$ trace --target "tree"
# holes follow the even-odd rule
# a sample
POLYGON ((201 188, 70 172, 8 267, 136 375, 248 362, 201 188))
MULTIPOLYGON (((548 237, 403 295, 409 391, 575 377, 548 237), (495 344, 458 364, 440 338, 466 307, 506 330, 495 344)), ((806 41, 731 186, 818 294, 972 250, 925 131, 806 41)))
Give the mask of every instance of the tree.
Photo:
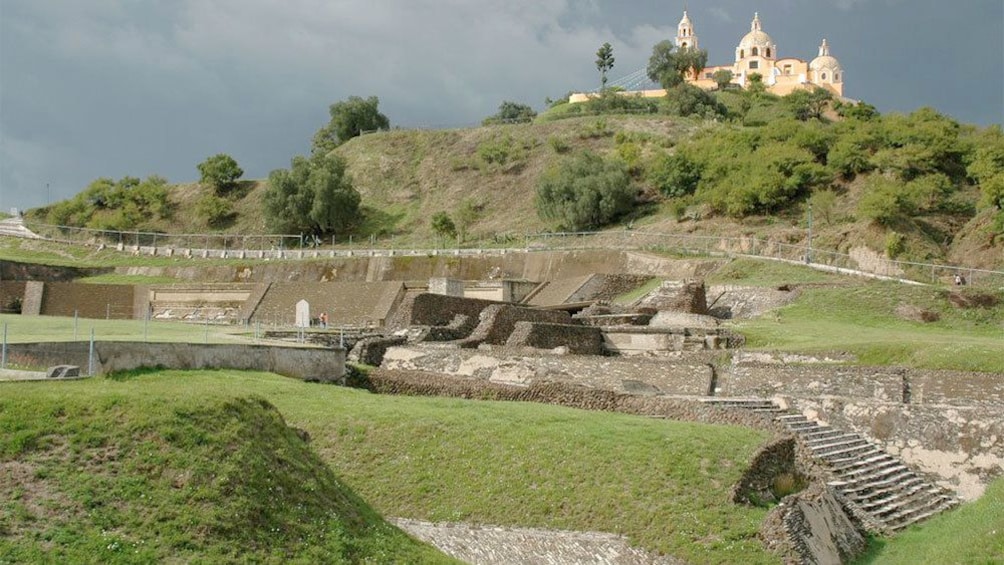
POLYGON ((820 190, 813 193, 809 200, 809 204, 814 214, 828 225, 832 224, 835 217, 837 194, 831 190, 820 190))
POLYGON ((268 179, 268 186, 263 197, 263 204, 266 220, 272 230, 290 233, 298 233, 321 236, 349 229, 357 222, 360 198, 347 174, 345 161, 341 157, 316 153, 310 159, 301 156, 293 157, 290 170, 280 169, 271 172, 268 179))
POLYGON ((694 192, 701 177, 700 167, 680 151, 673 154, 667 154, 657 161, 648 174, 648 180, 664 195, 668 197, 680 197, 694 192))
POLYGON ((793 117, 801 121, 807 121, 811 119, 821 120, 828 104, 832 101, 833 97, 831 92, 822 88, 814 88, 810 90, 799 89, 793 92, 784 97, 784 102, 788 107, 792 113, 793 117))
POLYGON ((531 122, 537 115, 535 111, 528 105, 510 101, 504 101, 500 105, 497 113, 483 120, 483 125, 489 125, 513 123, 524 123, 531 122))
POLYGON ((655 45, 647 67, 647 75, 652 81, 657 82, 665 89, 668 90, 674 86, 683 82, 684 78, 679 68, 679 64, 673 43, 668 40, 664 40, 655 45))
POLYGON ((605 90, 608 79, 607 76, 607 72, 613 68, 615 60, 612 48, 609 43, 604 43, 599 49, 596 54, 597 58, 595 62, 596 66, 600 73, 601 77, 601 91, 605 90))
POLYGON ((440 211, 433 215, 431 219, 431 228, 440 238, 451 238, 456 237, 457 233, 456 225, 446 212, 440 211))
POLYGON ((325 154, 354 137, 358 136, 367 131, 386 130, 390 127, 389 119, 378 110, 379 99, 375 96, 364 99, 358 96, 351 96, 348 100, 333 103, 329 108, 330 120, 328 124, 318 130, 313 139, 313 152, 325 154))
POLYGON ((200 183, 211 185, 215 190, 218 195, 234 187, 237 181, 244 173, 236 161, 229 155, 221 153, 208 158, 197 166, 201 176, 200 183))
POLYGON ((763 94, 766 90, 766 86, 763 81, 763 76, 758 73, 751 73, 748 77, 748 83, 747 90, 753 94, 763 94))
POLYGON ((697 77, 706 65, 708 56, 707 51, 693 48, 684 48, 677 51, 671 41, 665 40, 655 45, 647 67, 647 74, 650 79, 658 83, 667 91, 673 87, 684 82, 687 77, 697 77))
POLYGON ((718 90, 725 90, 731 83, 733 76, 732 71, 727 69, 718 69, 712 75, 712 80, 716 83, 718 90))
POLYGON ((602 227, 631 210, 635 196, 625 164, 617 160, 608 161, 593 153, 585 152, 565 161, 543 174, 537 186, 536 203, 538 214, 542 219, 552 222, 560 229, 577 231, 602 227))

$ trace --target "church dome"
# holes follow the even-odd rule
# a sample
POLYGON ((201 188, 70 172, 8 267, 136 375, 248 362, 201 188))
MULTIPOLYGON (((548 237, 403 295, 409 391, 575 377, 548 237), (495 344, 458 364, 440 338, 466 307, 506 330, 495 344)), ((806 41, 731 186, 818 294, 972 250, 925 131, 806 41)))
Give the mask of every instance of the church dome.
POLYGON ((751 55, 756 56, 764 56, 768 58, 774 58, 776 48, 772 39, 762 28, 758 13, 756 13, 751 25, 751 31, 742 38, 737 49, 737 59, 741 59, 751 55))
POLYGON ((810 69, 814 71, 822 71, 827 70, 837 72, 841 71, 842 68, 838 60, 834 57, 830 55, 829 48, 826 40, 824 39, 819 51, 819 56, 814 59, 810 62, 810 69))

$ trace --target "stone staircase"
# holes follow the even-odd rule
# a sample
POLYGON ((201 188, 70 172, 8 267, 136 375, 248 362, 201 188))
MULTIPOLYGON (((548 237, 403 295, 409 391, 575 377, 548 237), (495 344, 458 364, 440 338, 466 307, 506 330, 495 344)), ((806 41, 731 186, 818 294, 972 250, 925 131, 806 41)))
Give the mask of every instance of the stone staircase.
POLYGON ((784 410, 771 401, 762 399, 706 399, 704 403, 720 407, 743 409, 761 413, 773 419, 795 435, 831 477, 827 484, 852 514, 858 517, 870 529, 888 532, 896 532, 958 505, 959 499, 951 493, 910 468, 900 459, 886 452, 860 435, 812 421, 805 416, 784 410))

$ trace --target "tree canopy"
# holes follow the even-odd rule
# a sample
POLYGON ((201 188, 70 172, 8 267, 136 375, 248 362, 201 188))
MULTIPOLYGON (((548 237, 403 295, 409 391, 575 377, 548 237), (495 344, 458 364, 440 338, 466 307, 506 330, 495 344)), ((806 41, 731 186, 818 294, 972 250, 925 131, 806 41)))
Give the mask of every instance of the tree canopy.
POLYGON ((516 123, 524 123, 531 122, 537 115, 535 111, 528 105, 511 101, 503 101, 500 105, 497 113, 483 120, 483 125, 490 125, 516 123))
POLYGON ((635 198, 626 165, 618 160, 608 160, 589 152, 583 152, 573 158, 565 160, 542 176, 537 186, 536 203, 538 214, 542 219, 552 222, 560 229, 576 231, 601 227, 613 221, 630 210, 635 198))
POLYGON ((347 174, 345 160, 335 155, 316 154, 309 158, 298 156, 293 158, 290 169, 279 169, 271 172, 268 179, 268 186, 263 197, 263 204, 266 220, 271 230, 287 233, 297 233, 322 236, 348 230, 356 224, 359 211, 360 197, 347 174))
POLYGON ((218 194, 235 186, 237 181, 244 173, 234 158, 227 154, 220 153, 216 155, 209 157, 196 167, 200 173, 200 182, 212 186, 218 194))
POLYGON ((660 84, 664 89, 668 90, 677 85, 683 83, 688 76, 698 76, 706 66, 708 56, 707 51, 693 48, 684 48, 677 50, 671 41, 665 39, 654 46, 647 68, 647 74, 650 79, 660 84))
POLYGON ((600 73, 601 77, 601 90, 605 90, 608 81, 607 72, 613 68, 615 60, 612 47, 609 43, 604 43, 599 49, 596 54, 597 58, 595 62, 596 66, 600 73))
POLYGON ((378 110, 379 100, 375 95, 364 99, 358 96, 352 96, 346 100, 337 102, 329 106, 330 121, 316 132, 313 139, 313 152, 325 154, 354 137, 358 136, 367 131, 386 130, 390 127, 389 119, 378 110))

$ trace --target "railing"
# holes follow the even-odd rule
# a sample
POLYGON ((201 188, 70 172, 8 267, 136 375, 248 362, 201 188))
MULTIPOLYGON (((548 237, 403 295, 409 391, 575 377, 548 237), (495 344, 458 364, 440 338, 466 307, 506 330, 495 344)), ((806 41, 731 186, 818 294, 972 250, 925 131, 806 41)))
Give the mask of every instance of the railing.
POLYGON ((683 254, 760 257, 793 262, 808 263, 817 268, 934 284, 954 284, 958 275, 963 284, 1004 289, 1004 271, 894 260, 866 251, 850 254, 750 236, 738 237, 659 233, 642 230, 524 234, 506 233, 471 242, 465 247, 441 248, 396 248, 393 243, 370 238, 360 241, 348 237, 323 241, 299 235, 281 234, 246 235, 238 234, 169 234, 134 231, 117 231, 32 224, 32 231, 52 241, 108 247, 139 255, 219 259, 268 260, 357 257, 420 256, 476 256, 531 251, 557 251, 614 249, 619 250, 644 250, 683 254))

